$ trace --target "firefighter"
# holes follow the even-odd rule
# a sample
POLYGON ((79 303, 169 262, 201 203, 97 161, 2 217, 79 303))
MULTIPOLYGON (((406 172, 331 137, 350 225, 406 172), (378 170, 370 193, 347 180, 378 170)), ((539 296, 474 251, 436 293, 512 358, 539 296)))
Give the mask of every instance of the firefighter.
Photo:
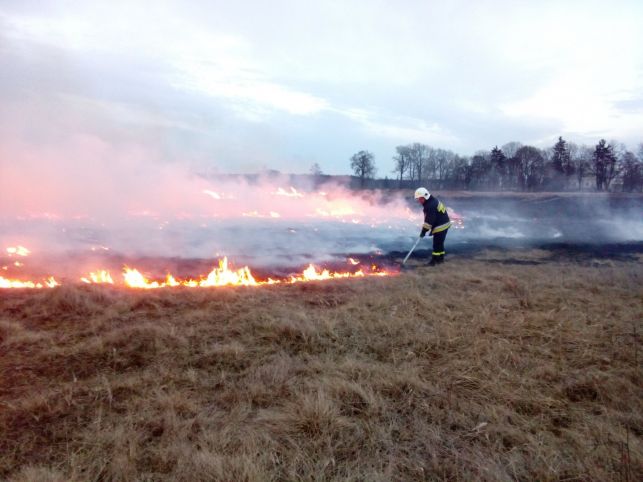
POLYGON ((424 216, 424 222, 420 236, 421 238, 425 237, 426 233, 433 237, 433 248, 432 257, 429 265, 434 266, 444 262, 445 254, 444 242, 449 228, 451 224, 445 205, 432 195, 429 192, 426 188, 421 187, 416 190, 414 197, 423 206, 424 216))

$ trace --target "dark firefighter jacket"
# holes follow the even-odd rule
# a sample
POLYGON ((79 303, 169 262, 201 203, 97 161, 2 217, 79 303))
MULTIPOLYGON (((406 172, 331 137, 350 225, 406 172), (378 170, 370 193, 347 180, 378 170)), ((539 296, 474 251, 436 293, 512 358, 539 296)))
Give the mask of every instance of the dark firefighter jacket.
POLYGON ((447 229, 451 226, 451 223, 445 205, 432 195, 425 202, 423 205, 424 215, 424 223, 422 227, 422 236, 427 232, 431 235, 438 233, 447 229))

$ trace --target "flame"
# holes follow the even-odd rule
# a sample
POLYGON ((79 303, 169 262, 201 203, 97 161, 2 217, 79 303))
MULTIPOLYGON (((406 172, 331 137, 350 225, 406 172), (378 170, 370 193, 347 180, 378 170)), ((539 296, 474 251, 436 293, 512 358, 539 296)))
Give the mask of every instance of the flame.
POLYGON ((115 284, 109 272, 104 270, 98 270, 100 271, 90 273, 87 277, 80 278, 82 282, 90 284, 90 283, 101 284, 115 284))
POLYGON ((20 256, 25 257, 29 255, 31 253, 30 250, 23 246, 16 246, 14 247, 7 247, 6 250, 9 256, 17 255, 20 256))
POLYGON ((293 283, 309 281, 317 281, 333 279, 353 277, 362 277, 366 275, 360 270, 354 273, 346 272, 341 273, 335 272, 331 273, 327 268, 320 271, 312 264, 310 264, 307 269, 303 271, 302 275, 294 275, 290 277, 289 282, 293 283))
POLYGON ((316 213, 323 217, 342 217, 354 215, 360 215, 363 213, 356 212, 353 207, 346 203, 344 203, 337 201, 329 204, 329 209, 316 208, 316 213))
POLYGON ((463 229, 465 226, 463 217, 452 209, 447 207, 447 211, 450 219, 452 223, 452 227, 456 229, 463 229))
MULTIPOLYGON (((368 270, 361 269, 355 272, 333 272, 328 269, 317 267, 311 263, 302 273, 291 275, 285 278, 260 280, 256 279, 249 268, 245 266, 241 268, 230 268, 227 256, 218 261, 218 266, 214 268, 205 276, 195 279, 179 279, 168 273, 164 280, 153 280, 148 278, 137 269, 124 266, 122 275, 124 287, 143 289, 156 289, 170 287, 206 288, 211 287, 240 286, 254 286, 284 284, 291 284, 304 282, 346 278, 361 278, 367 276, 389 276, 397 273, 380 269, 377 265, 372 264, 368 270)), ((39 288, 60 286, 53 276, 42 282, 17 280, 0 277, 0 288, 39 288)), ((96 270, 85 277, 80 278, 81 282, 89 284, 116 284, 108 270, 96 270)), ((356 265, 361 262, 348 257, 350 264, 356 265)))
POLYGON ((274 192, 271 194, 289 197, 304 197, 304 195, 291 186, 289 192, 280 187, 274 192))
POLYGON ((225 256, 214 269, 204 278, 197 280, 190 279, 181 281, 177 281, 173 275, 168 274, 164 282, 150 281, 142 274, 138 270, 125 267, 123 273, 125 284, 130 287, 135 288, 155 289, 156 288, 181 286, 192 287, 211 287, 234 286, 255 286, 261 284, 255 280, 248 266, 235 270, 228 269, 228 260, 225 256))
POLYGON ((235 271, 229 270, 227 257, 225 257, 219 261, 219 267, 212 270, 208 275, 206 279, 203 279, 198 282, 198 286, 205 287, 234 285, 239 286, 252 286, 258 284, 247 266, 235 271))
POLYGON ((142 275, 138 270, 129 268, 125 266, 123 274, 125 285, 134 288, 143 288, 148 289, 159 288, 165 286, 165 284, 162 284, 156 281, 151 282, 142 275))
POLYGON ((5 277, 0 276, 0 288, 43 288, 45 287, 52 288, 60 285, 55 279, 54 277, 50 277, 42 283, 41 282, 25 281, 3 278, 5 277))
MULTIPOLYGON (((304 282, 346 278, 364 277, 368 275, 362 270, 355 272, 332 272, 327 269, 318 268, 311 263, 301 274, 296 274, 284 279, 277 279, 269 278, 264 281, 257 280, 247 266, 237 269, 229 269, 228 258, 224 257, 214 269, 205 277, 198 279, 177 280, 170 273, 163 282, 149 280, 142 274, 138 270, 126 267, 123 274, 126 286, 136 288, 153 289, 157 288, 182 286, 191 288, 198 287, 253 286, 283 284, 291 284, 304 282)), ((372 265, 368 276, 387 276, 395 273, 380 270, 376 265, 372 265)))

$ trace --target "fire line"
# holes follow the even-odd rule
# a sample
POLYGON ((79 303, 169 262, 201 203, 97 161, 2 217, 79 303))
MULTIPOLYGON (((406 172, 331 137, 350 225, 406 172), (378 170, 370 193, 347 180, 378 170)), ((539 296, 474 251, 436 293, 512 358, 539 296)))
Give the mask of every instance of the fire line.
MULTIPOLYGON (((208 275, 197 278, 180 279, 171 274, 167 274, 164 280, 155 280, 147 277, 137 269, 125 266, 122 273, 123 283, 116 283, 111 274, 106 270, 97 270, 85 276, 78 281, 86 284, 109 285, 121 285, 128 288, 145 289, 154 289, 174 287, 202 288, 232 286, 257 286, 283 284, 289 284, 336 279, 361 278, 372 276, 389 276, 399 274, 395 271, 387 270, 374 265, 354 271, 339 272, 317 267, 311 264, 300 273, 280 278, 257 279, 247 266, 240 268, 230 268, 227 257, 223 257, 208 275)), ((5 278, 0 275, 0 288, 53 288, 62 284, 52 276, 43 281, 23 280, 5 278)), ((357 265, 359 261, 349 258, 351 265, 357 265)))

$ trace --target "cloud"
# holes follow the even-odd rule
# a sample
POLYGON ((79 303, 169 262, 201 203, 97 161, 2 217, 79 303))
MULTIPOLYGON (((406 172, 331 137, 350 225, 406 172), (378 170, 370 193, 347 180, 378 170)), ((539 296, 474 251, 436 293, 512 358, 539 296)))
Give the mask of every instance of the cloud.
POLYGON ((232 102, 232 108, 242 116, 250 120, 258 121, 264 119, 271 109, 285 112, 293 115, 302 116, 317 114, 329 108, 328 102, 323 98, 290 88, 271 81, 245 75, 241 72, 223 74, 220 68, 216 65, 212 66, 205 62, 182 63, 173 85, 178 88, 195 90, 210 96, 222 98, 232 102))
POLYGON ((358 123, 363 130, 370 136, 383 137, 399 142, 449 143, 450 144, 457 142, 457 138, 451 133, 436 122, 427 122, 426 120, 409 117, 379 115, 375 112, 363 109, 349 109, 337 109, 336 112, 358 123))
POLYGON ((356 145, 373 151, 379 159, 390 158, 396 143, 422 142, 467 152, 509 140, 553 139, 560 134, 581 137, 604 135, 628 142, 640 141, 641 110, 636 98, 643 89, 641 20, 643 16, 640 2, 617 0, 614 7, 606 11, 600 2, 513 2, 502 0, 481 3, 458 1, 444 3, 405 1, 395 5, 382 1, 320 2, 306 5, 283 1, 236 4, 195 0, 187 5, 173 0, 160 0, 151 8, 143 2, 45 2, 8 0, 0 6, 0 59, 5 67, 0 78, 0 100, 28 99, 33 117, 24 125, 27 133, 34 122, 45 132, 47 120, 79 133, 100 126, 100 138, 109 144, 139 138, 140 143, 154 142, 219 163, 222 170, 274 162, 278 169, 300 169, 297 159, 316 157, 326 172, 345 172, 345 160, 356 145), (83 111, 83 116, 67 116, 68 111, 83 111), (59 111, 50 118, 54 103, 59 111))

